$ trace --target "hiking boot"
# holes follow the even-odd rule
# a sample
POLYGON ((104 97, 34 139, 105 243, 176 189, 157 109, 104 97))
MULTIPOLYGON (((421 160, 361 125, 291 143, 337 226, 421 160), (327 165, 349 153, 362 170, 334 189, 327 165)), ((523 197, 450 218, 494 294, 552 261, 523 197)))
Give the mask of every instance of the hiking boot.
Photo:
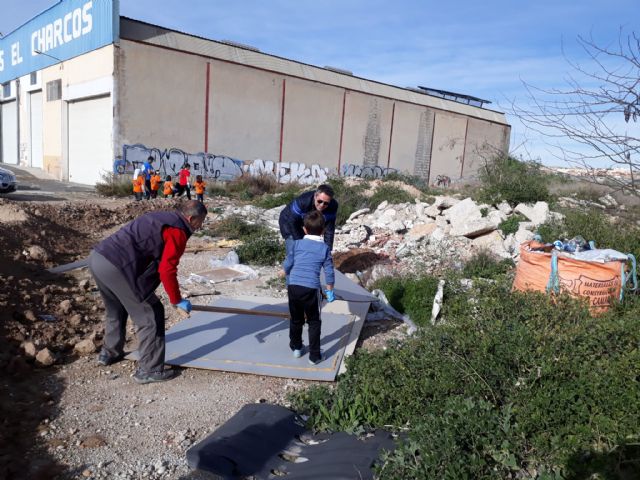
POLYGON ((111 356, 107 353, 103 351, 98 355, 97 362, 98 364, 102 366, 107 366, 111 365, 120 361, 124 358, 124 354, 121 354, 114 357, 111 356))
POLYGON ((169 380, 176 376, 176 371, 171 369, 156 372, 152 372, 146 373, 139 370, 133 375, 134 381, 139 384, 145 384, 150 383, 161 382, 169 380))

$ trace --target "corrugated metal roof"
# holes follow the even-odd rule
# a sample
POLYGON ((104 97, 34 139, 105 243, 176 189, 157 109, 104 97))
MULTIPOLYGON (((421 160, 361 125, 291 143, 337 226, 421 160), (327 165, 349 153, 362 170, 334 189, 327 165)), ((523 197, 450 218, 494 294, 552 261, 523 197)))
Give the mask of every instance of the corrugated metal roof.
POLYGON ((270 71, 365 93, 474 117, 501 124, 508 125, 504 113, 443 99, 403 88, 349 75, 265 53, 180 32, 126 17, 121 17, 120 38, 146 43, 270 71))

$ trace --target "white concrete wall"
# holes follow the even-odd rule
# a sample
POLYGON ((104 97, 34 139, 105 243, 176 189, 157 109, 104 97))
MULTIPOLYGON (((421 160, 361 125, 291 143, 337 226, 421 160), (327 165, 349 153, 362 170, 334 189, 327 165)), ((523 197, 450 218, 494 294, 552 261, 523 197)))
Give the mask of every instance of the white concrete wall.
POLYGON ((433 132, 432 149, 432 156, 430 174, 430 182, 433 183, 434 179, 439 175, 445 175, 449 177, 453 180, 460 178, 462 169, 463 158, 465 147, 465 140, 467 124, 467 117, 460 115, 437 112, 435 116, 435 123, 433 132))

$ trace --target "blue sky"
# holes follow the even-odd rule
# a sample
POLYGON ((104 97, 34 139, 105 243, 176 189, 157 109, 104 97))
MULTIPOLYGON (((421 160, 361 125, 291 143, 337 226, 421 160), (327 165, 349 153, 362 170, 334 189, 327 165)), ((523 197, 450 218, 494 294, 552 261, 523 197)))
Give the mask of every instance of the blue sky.
MULTIPOLYGON (((617 41, 620 26, 628 33, 640 33, 640 2, 636 0, 539 0, 535 2, 522 0, 399 0, 392 2, 385 0, 238 0, 234 2, 217 0, 119 0, 122 15, 212 39, 236 41, 254 46, 264 52, 319 66, 329 65, 349 70, 358 76, 404 87, 424 86, 468 94, 492 101, 490 108, 508 112, 512 101, 522 106, 527 102, 523 81, 540 88, 563 88, 570 69, 563 54, 573 61, 580 62, 586 58, 576 41, 577 35, 592 36, 600 46, 617 41)), ((511 147, 517 155, 540 160, 549 165, 561 165, 537 134, 526 130, 515 117, 508 115, 512 128, 511 147)), ((6 34, 56 2, 52 0, 0 0, 0 32, 6 34)))

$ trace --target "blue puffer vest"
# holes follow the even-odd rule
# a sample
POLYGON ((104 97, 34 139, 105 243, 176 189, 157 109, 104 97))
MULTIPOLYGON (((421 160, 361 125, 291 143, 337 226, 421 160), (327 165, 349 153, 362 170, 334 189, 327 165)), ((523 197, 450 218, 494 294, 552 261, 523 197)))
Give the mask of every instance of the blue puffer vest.
POLYGON ((143 215, 129 223, 94 247, 95 251, 103 256, 121 271, 132 290, 140 301, 144 300, 157 288, 160 283, 158 268, 164 247, 164 242, 162 234, 165 227, 175 227, 185 230, 188 239, 192 233, 191 227, 184 216, 177 212, 152 212, 143 215))

